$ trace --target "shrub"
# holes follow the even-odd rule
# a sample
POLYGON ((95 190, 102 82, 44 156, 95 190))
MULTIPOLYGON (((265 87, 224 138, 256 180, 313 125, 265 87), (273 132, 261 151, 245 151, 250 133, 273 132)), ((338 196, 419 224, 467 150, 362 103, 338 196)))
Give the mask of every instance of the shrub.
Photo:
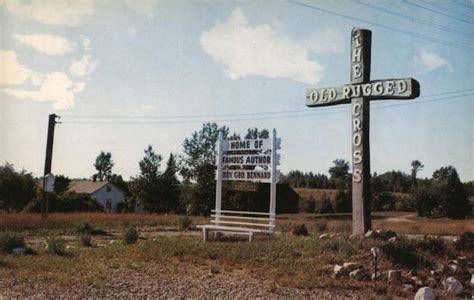
MULTIPOLYGON (((87 194, 83 194, 72 192, 66 192, 59 195, 52 193, 49 196, 49 212, 71 212, 75 211, 92 212, 99 212, 103 211, 103 207, 94 199, 87 194)), ((40 212, 41 208, 41 201, 36 201, 30 206, 28 206, 28 209, 24 209, 25 212, 40 212)))
POLYGON ((470 212, 470 208, 466 193, 455 168, 451 166, 443 167, 437 170, 433 174, 433 179, 435 191, 439 198, 440 202, 446 213, 447 217, 456 219, 463 218, 470 212))
POLYGON ((292 234, 296 236, 308 236, 308 231, 304 223, 299 225, 295 225, 292 230, 292 234))
POLYGON ((94 230, 92 226, 87 222, 81 222, 77 224, 76 227, 77 232, 81 234, 92 234, 94 230))
POLYGON ((311 194, 309 198, 304 203, 304 204, 303 208, 304 212, 310 213, 314 213, 316 209, 316 203, 314 198, 311 194))
POLYGON ((319 232, 321 232, 326 231, 328 226, 327 227, 328 222, 327 220, 323 218, 324 219, 319 219, 315 221, 315 229, 319 232))
POLYGON ((340 189, 339 189, 336 194, 335 198, 333 200, 333 208, 334 212, 339 213, 344 213, 351 212, 352 210, 352 198, 351 191, 347 191, 340 189))
POLYGON ((125 244, 133 244, 137 242, 139 235, 138 231, 136 227, 131 225, 132 226, 127 226, 125 230, 124 239, 125 244))
POLYGON ((392 192, 389 192, 383 191, 379 193, 374 193, 374 195, 371 202, 372 210, 377 211, 389 211, 394 209, 395 202, 395 198, 392 192))
POLYGON ((333 238, 331 239, 323 239, 321 242, 321 252, 324 253, 333 253, 337 252, 339 253, 348 255, 353 254, 357 251, 354 247, 352 242, 346 239, 333 238))
POLYGON ((319 204, 316 211, 317 212, 322 214, 327 213, 332 213, 334 212, 332 206, 330 197, 325 193, 323 193, 319 204))
POLYGON ((405 239, 401 239, 399 243, 389 243, 382 245, 381 249, 384 256, 388 259, 394 264, 398 266, 410 268, 417 268, 425 266, 429 263, 426 261, 416 253, 416 247, 415 243, 409 240, 405 239))
POLYGON ((12 164, 6 162, 2 165, 0 165, 0 209, 7 211, 20 211, 36 196, 36 185, 32 175, 24 170, 20 172, 17 172, 12 164))
POLYGON ((461 235, 459 240, 456 246, 458 250, 470 250, 474 249, 474 232, 466 232, 461 235))
POLYGON ((89 233, 85 233, 81 234, 81 244, 85 247, 92 247, 92 243, 91 234, 89 233))
POLYGON ((17 233, 11 232, 1 232, 0 235, 0 252, 8 254, 13 252, 12 251, 12 250, 19 247, 25 247, 24 238, 23 236, 17 233))
POLYGON ((281 232, 284 233, 288 233, 293 229, 291 228, 295 225, 294 224, 288 223, 284 223, 280 225, 278 225, 281 232))
POLYGON ((415 211, 415 204, 413 198, 414 197, 406 196, 395 196, 395 205, 394 209, 397 211, 415 211))
POLYGON ((333 224, 330 228, 331 231, 339 233, 350 233, 352 230, 352 226, 351 222, 341 222, 339 223, 333 224))
POLYGON ((422 217, 426 216, 430 216, 433 209, 438 206, 440 202, 439 195, 432 189, 428 187, 422 187, 415 191, 415 192, 412 196, 418 216, 422 217))
POLYGON ((66 251, 66 249, 65 240, 58 238, 51 238, 47 240, 47 252, 48 252, 61 256, 66 256, 70 254, 66 251))
POLYGON ((189 229, 192 224, 192 219, 187 216, 180 216, 178 220, 178 228, 181 230, 185 230, 189 229))
POLYGON ((446 250, 446 245, 442 239, 432 238, 425 238, 425 239, 416 243, 416 247, 421 250, 429 253, 432 255, 442 256, 445 254, 446 250))

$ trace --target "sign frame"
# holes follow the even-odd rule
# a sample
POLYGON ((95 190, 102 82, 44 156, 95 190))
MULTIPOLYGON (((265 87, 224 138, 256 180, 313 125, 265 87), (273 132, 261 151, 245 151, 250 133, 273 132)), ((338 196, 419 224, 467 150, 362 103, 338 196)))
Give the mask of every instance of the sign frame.
MULTIPOLYGON (((220 218, 222 207, 222 184, 223 180, 231 180, 245 182, 261 182, 270 183, 270 200, 269 211, 270 225, 276 225, 275 224, 276 206, 276 184, 280 173, 277 169, 277 165, 279 164, 280 155, 276 153, 281 147, 281 139, 277 137, 276 129, 273 129, 271 137, 267 139, 241 140, 237 147, 231 147, 231 143, 235 143, 239 141, 224 140, 223 137, 222 132, 219 132, 217 144, 216 146, 217 150, 216 162, 217 166, 216 175, 216 194, 215 207, 216 219, 217 225, 220 218), (232 166, 228 164, 223 164, 223 158, 227 151, 230 152, 227 156, 233 156, 237 155, 246 156, 251 156, 256 154, 238 153, 241 152, 255 151, 256 150, 271 150, 269 164, 264 164, 269 166, 269 170, 225 169, 223 167, 232 166), (269 173, 270 177, 265 179, 257 178, 249 180, 248 178, 243 179, 239 178, 225 179, 222 172, 242 172, 247 175, 250 172, 265 172, 269 173)), ((273 232, 275 227, 273 226, 273 232)), ((268 156, 268 154, 263 155, 268 156)))

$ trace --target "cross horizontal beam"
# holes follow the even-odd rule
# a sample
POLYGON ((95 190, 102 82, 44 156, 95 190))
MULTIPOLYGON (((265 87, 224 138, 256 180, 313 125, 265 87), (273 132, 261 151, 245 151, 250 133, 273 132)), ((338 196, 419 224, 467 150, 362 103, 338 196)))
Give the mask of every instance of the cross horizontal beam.
POLYGON ((367 83, 357 84, 350 84, 338 87, 318 88, 308 89, 306 96, 306 106, 311 107, 329 106, 338 104, 351 103, 351 98, 364 97, 370 100, 397 99, 405 99, 403 100, 413 99, 419 96, 420 92, 420 86, 417 80, 410 78, 405 78, 403 79, 391 79, 371 81, 367 83))

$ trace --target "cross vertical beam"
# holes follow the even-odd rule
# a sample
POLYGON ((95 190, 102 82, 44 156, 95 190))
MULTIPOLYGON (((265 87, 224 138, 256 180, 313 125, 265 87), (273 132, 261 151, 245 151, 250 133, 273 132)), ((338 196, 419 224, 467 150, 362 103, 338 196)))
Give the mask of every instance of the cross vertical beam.
MULTIPOLYGON (((370 202, 371 195, 370 190, 370 157, 369 138, 370 110, 369 99, 362 96, 362 88, 354 90, 355 97, 351 98, 352 108, 352 213, 352 233, 362 234, 371 229, 370 202)), ((368 83, 370 79, 371 47, 371 31, 355 28, 351 31, 351 84, 358 84, 368 83)))

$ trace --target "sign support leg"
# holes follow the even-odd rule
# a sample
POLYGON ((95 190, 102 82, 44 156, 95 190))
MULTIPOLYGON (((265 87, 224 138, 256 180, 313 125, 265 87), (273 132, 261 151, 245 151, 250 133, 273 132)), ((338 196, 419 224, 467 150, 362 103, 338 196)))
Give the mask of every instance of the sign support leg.
MULTIPOLYGON (((275 224, 276 212, 276 186, 277 178, 278 174, 276 168, 277 163, 276 161, 277 157, 276 152, 277 146, 276 144, 277 140, 276 135, 276 131, 277 130, 273 129, 271 140, 272 148, 271 152, 272 156, 271 163, 271 176, 270 199, 270 207, 269 211, 270 215, 270 224, 274 226, 277 224, 275 224)), ((275 233, 275 227, 271 227, 273 232, 272 237, 274 237, 275 233)))
POLYGON ((216 178, 216 201, 215 205, 216 215, 216 225, 219 225, 218 221, 220 220, 221 209, 222 193, 222 163, 221 165, 222 157, 222 143, 223 137, 222 132, 219 132, 217 144, 217 163, 216 161, 217 168, 216 173, 217 171, 216 178))

